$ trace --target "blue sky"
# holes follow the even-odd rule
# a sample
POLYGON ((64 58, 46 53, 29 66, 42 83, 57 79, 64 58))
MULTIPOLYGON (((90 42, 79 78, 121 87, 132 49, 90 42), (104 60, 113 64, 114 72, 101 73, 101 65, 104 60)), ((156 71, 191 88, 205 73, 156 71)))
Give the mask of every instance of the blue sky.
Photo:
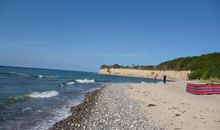
POLYGON ((140 64, 144 65, 149 64, 159 64, 160 62, 178 57, 198 55, 207 53, 220 51, 220 2, 217 0, 152 0, 98 0, 44 0, 0 0, 0 64, 5 65, 50 68, 91 71, 98 71, 100 64, 112 64, 116 63, 125 65, 140 64))

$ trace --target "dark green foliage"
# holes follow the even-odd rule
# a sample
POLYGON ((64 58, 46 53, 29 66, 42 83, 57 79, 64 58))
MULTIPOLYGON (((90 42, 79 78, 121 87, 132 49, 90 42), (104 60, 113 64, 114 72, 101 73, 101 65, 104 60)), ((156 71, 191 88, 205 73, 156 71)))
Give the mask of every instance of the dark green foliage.
POLYGON ((142 66, 144 65, 137 65, 127 66, 123 66, 116 64, 112 65, 103 65, 100 67, 101 69, 110 68, 117 68, 115 69, 119 68, 130 69, 128 68, 133 69, 147 70, 145 69, 150 70, 156 69, 156 66, 150 65, 142 66))
POLYGON ((158 69, 169 70, 191 70, 191 74, 189 75, 189 79, 203 79, 216 78, 220 78, 220 53, 211 53, 204 55, 191 57, 179 58, 170 61, 164 62, 162 63, 157 66, 158 69))
POLYGON ((130 68, 134 69, 153 70, 155 69, 160 70, 178 70, 176 71, 185 70, 191 70, 191 74, 188 76, 190 80, 191 79, 205 79, 216 78, 220 78, 220 53, 211 53, 205 55, 189 57, 183 57, 168 61, 164 62, 156 66, 151 65, 145 66, 136 65, 128 66, 121 66, 117 64, 111 66, 103 65, 102 64, 101 68, 130 68))
POLYGON ((115 65, 103 65, 102 64, 101 69, 110 68, 116 68, 114 69, 121 68, 132 68, 128 66, 122 66, 118 64, 113 64, 115 65))
POLYGON ((172 60, 164 62, 163 62, 157 66, 158 69, 163 70, 191 70, 193 67, 195 63, 195 61, 193 61, 199 57, 189 57, 181 58, 183 57, 172 60))

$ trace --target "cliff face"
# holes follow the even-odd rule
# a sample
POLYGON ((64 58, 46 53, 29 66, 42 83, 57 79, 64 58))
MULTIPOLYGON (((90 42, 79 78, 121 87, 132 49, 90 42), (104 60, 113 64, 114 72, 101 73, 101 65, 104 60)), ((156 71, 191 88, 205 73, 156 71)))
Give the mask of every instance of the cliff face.
POLYGON ((163 78, 164 75, 166 75, 168 79, 181 80, 187 80, 188 78, 188 73, 189 75, 190 71, 178 71, 162 70, 144 70, 128 69, 117 69, 112 68, 108 69, 102 69, 100 70, 100 74, 120 75, 129 76, 139 77, 154 78, 154 77, 157 73, 158 77, 157 75, 158 78, 163 78))

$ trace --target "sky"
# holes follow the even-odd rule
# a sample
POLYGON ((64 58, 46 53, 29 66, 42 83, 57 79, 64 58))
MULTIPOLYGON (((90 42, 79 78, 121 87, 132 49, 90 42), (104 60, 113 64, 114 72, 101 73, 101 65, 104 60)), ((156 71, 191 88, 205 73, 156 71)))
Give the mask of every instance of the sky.
POLYGON ((163 61, 169 60, 179 57, 199 55, 214 52, 220 52, 220 0, 124 0, 0 0, 0 65, 46 68, 62 69, 97 72, 101 64, 144 65, 156 65, 163 61))

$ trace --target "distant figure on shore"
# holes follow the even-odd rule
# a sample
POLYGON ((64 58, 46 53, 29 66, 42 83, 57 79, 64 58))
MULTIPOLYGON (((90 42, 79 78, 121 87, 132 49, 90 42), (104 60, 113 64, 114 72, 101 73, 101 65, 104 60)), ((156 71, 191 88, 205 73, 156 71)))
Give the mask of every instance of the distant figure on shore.
POLYGON ((163 77, 163 83, 166 84, 167 76, 165 74, 163 77))
POLYGON ((156 85, 157 82, 157 78, 158 74, 155 74, 154 79, 156 85))

